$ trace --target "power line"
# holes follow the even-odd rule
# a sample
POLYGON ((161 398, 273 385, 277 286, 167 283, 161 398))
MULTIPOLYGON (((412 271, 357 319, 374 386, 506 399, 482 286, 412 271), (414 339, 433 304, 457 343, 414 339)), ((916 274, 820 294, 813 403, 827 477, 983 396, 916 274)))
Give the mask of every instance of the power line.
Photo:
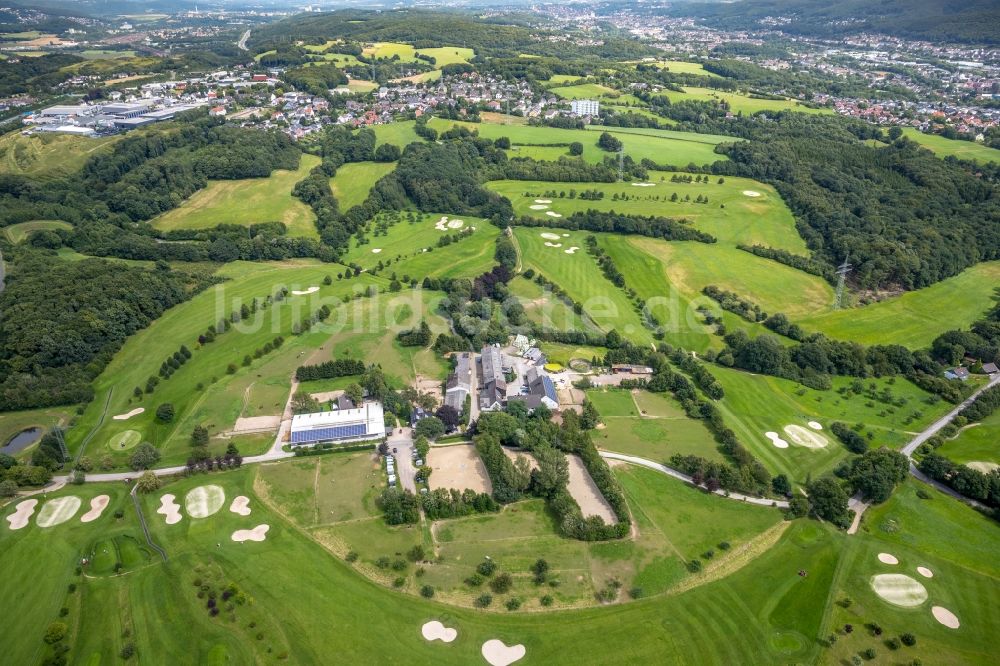
POLYGON ((843 295, 847 274, 851 272, 852 266, 849 262, 849 253, 845 258, 843 263, 836 269, 836 273, 838 276, 838 281, 836 289, 835 305, 835 309, 841 309, 843 304, 843 295))

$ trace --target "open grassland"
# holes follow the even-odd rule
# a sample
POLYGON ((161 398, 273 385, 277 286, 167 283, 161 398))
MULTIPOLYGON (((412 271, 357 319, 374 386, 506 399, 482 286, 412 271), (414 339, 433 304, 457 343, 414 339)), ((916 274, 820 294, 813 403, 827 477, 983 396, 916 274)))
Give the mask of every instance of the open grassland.
MULTIPOLYGON (((845 538, 816 523, 794 522, 779 542, 727 577, 680 594, 653 597, 625 605, 549 614, 469 611, 399 594, 363 578, 335 555, 340 546, 320 528, 306 534, 273 512, 253 490, 254 469, 213 475, 210 482, 223 486, 228 500, 241 494, 251 498, 252 515, 244 518, 224 510, 208 518, 166 525, 156 512, 162 492, 181 497, 207 480, 202 476, 176 481, 141 500, 155 541, 169 552, 169 565, 154 560, 122 577, 75 577, 76 561, 98 541, 114 536, 111 526, 139 538, 133 512, 121 487, 87 486, 86 495, 111 491, 115 495, 104 517, 93 523, 71 522, 45 531, 32 526, 14 533, 0 520, 0 564, 10 576, 0 595, 7 607, 24 607, 5 622, 0 633, 10 663, 34 663, 44 657, 42 635, 64 605, 70 609, 71 661, 86 663, 114 662, 125 641, 133 641, 141 663, 158 661, 158 655, 183 653, 195 663, 250 663, 288 653, 288 663, 321 663, 331 654, 355 664, 377 660, 448 665, 475 663, 483 641, 494 638, 527 647, 525 663, 634 662, 743 663, 814 662, 831 579, 845 538), (218 589, 233 582, 256 603, 234 607, 235 622, 224 612, 210 619, 194 579, 218 589), (421 624, 436 617, 459 631, 459 639, 449 646, 424 641, 419 634, 421 624), (265 542, 233 543, 231 533, 260 524, 270 525, 265 542), (115 507, 126 509, 122 523, 111 520, 115 507), (67 585, 75 581, 80 592, 67 598, 67 585), (800 568, 810 571, 807 579, 795 575, 800 568), (186 631, 175 631, 181 617, 186 631)), ((630 497, 654 494, 656 503, 680 493, 703 505, 699 508, 676 500, 667 515, 637 516, 641 533, 658 526, 684 556, 697 555, 721 538, 736 544, 766 523, 741 504, 707 496, 649 472, 630 470, 620 475, 630 497), (699 532, 706 522, 712 523, 712 534, 699 532)), ((668 559, 641 567, 638 578, 650 595, 671 585, 684 572, 668 559)), ((609 571, 624 558, 634 558, 638 542, 592 543, 593 565, 609 571)), ((382 551, 392 557, 430 536, 417 527, 382 551)), ((542 594, 528 581, 515 580, 514 594, 529 602, 542 594)), ((401 573, 407 586, 417 586, 411 564, 401 573)), ((769 522, 779 515, 767 508, 758 508, 769 522)), ((474 561, 461 564, 469 572, 474 561)))
POLYGON ((207 187, 197 192, 176 208, 154 219, 152 225, 163 232, 178 229, 207 229, 223 224, 247 225, 277 221, 284 223, 288 229, 288 235, 312 238, 318 238, 318 233, 314 224, 314 215, 308 206, 292 196, 291 192, 295 184, 306 177, 311 169, 320 163, 319 157, 303 154, 298 168, 294 171, 276 170, 268 178, 210 181, 207 187))
POLYGON ((696 455, 712 460, 723 459, 711 434, 701 421, 688 418, 680 407, 671 397, 639 391, 634 392, 618 389, 604 391, 595 389, 587 392, 587 398, 594 404, 601 416, 604 426, 592 434, 595 444, 601 449, 640 456, 663 463, 675 454, 696 455), (639 395, 643 395, 644 405, 640 408, 636 402, 639 395))
POLYGON ((1000 162, 1000 150, 978 143, 968 141, 949 139, 939 135, 923 133, 914 128, 904 128, 903 132, 906 137, 929 149, 940 157, 952 156, 959 159, 985 163, 990 162, 1000 162))
POLYGON ((402 62, 411 62, 416 60, 415 56, 416 51, 412 45, 403 43, 387 42, 376 42, 365 47, 363 50, 363 55, 380 59, 396 59, 402 62))
POLYGON ((778 111, 789 110, 810 113, 832 113, 832 109, 820 108, 811 108, 793 99, 776 100, 755 98, 749 95, 699 87, 683 87, 684 92, 679 92, 668 90, 660 94, 669 98, 672 103, 687 101, 700 101, 725 102, 733 113, 751 114, 761 111, 778 111))
POLYGON ((121 137, 93 138, 58 134, 42 133, 26 136, 18 132, 12 132, 0 137, 0 173, 24 175, 42 179, 62 177, 75 173, 81 169, 86 161, 92 157, 108 153, 113 145, 121 137))
POLYGON ((413 142, 420 142, 425 141, 415 133, 414 129, 415 121, 403 121, 377 125, 371 128, 376 133, 376 146, 387 143, 395 145, 401 149, 413 142))
POLYGON ((37 231, 44 230, 71 230, 72 226, 68 223, 57 220, 33 220, 26 222, 16 224, 3 228, 3 232, 7 239, 13 243, 18 243, 24 241, 32 234, 37 231))
POLYGON ((914 349, 928 346, 937 336, 948 330, 968 327, 996 303, 997 287, 1000 282, 1000 262, 994 261, 974 265, 958 275, 919 290, 909 292, 869 305, 839 310, 828 309, 824 312, 796 320, 803 328, 822 332, 831 337, 854 341, 864 344, 900 344, 914 349))
POLYGON ((487 182, 486 187, 506 197, 513 203, 515 215, 555 220, 546 214, 554 211, 564 216, 588 210, 613 211, 621 214, 670 217, 690 220, 695 228, 709 233, 725 244, 760 244, 800 254, 808 253, 805 244, 797 232, 792 214, 773 188, 753 180, 741 178, 711 178, 710 183, 691 183, 671 182, 674 172, 649 171, 645 186, 634 183, 558 183, 543 181, 503 180, 487 182), (571 195, 594 190, 604 193, 602 199, 593 200, 571 195), (553 201, 545 209, 532 209, 536 198, 548 198, 553 201), (699 196, 708 197, 709 203, 694 203, 699 196), (751 197, 744 195, 745 191, 757 192, 761 196, 751 197), (677 201, 670 200, 676 193, 677 201))
POLYGON ((580 80, 582 77, 575 75, 553 74, 545 83, 551 86, 558 86, 570 84, 580 80))
POLYGON ((621 92, 612 88, 596 83, 584 83, 582 84, 554 87, 550 88, 549 92, 565 99, 590 99, 617 98, 622 96, 621 92))
POLYGON ((717 78, 722 78, 717 74, 707 71, 701 63, 682 61, 665 60, 655 63, 655 65, 672 73, 683 74, 692 74, 717 78))
MULTIPOLYGON (((730 137, 665 130, 624 131, 620 128, 600 127, 596 129, 610 132, 622 141, 625 153, 637 161, 647 158, 658 164, 686 165, 693 162, 698 165, 713 163, 727 158, 714 152, 714 146, 723 141, 732 141, 730 137)), ((583 130, 563 129, 537 126, 463 122, 433 118, 427 124, 440 132, 447 130, 456 125, 477 131, 480 137, 494 139, 504 136, 510 138, 513 145, 547 145, 562 144, 566 146, 573 142, 580 142, 584 145, 583 159, 592 163, 599 163, 610 154, 597 147, 598 134, 583 130)))
POLYGON ((395 163, 367 162, 347 163, 339 167, 336 174, 329 182, 334 195, 337 199, 340 210, 347 211, 352 207, 363 203, 374 185, 377 181, 395 169, 395 163))
POLYGON ((428 56, 435 58, 435 66, 439 69, 449 64, 466 63, 475 56, 475 51, 471 48, 448 46, 443 47, 418 49, 416 52, 421 55, 428 56))
POLYGON ((830 423, 839 421, 852 425, 860 423, 865 425, 861 432, 874 448, 883 445, 897 449, 947 410, 948 406, 939 399, 928 405, 929 394, 904 379, 872 379, 862 382, 862 393, 838 391, 852 385, 853 379, 840 377, 833 378, 833 389, 825 391, 810 389, 788 380, 713 366, 711 370, 725 389, 725 397, 716 403, 730 428, 734 430, 742 443, 750 449, 773 474, 784 473, 795 483, 804 483, 808 474, 815 478, 832 469, 850 453, 830 431, 830 423), (795 445, 783 430, 785 426, 795 425, 807 428, 808 421, 818 421, 824 428, 819 434, 829 440, 825 448, 806 448, 795 445), (766 436, 765 432, 774 432, 792 444, 787 449, 776 448, 766 436))
MULTIPOLYGON (((321 285, 325 276, 335 274, 336 267, 309 260, 262 264, 238 262, 224 266, 219 275, 230 279, 171 309, 145 329, 132 336, 94 383, 96 396, 67 436, 67 444, 74 453, 86 443, 87 454, 97 458, 112 451, 105 444, 126 428, 139 431, 144 438, 161 449, 163 464, 184 462, 189 452, 189 435, 196 424, 206 425, 213 435, 230 429, 245 408, 248 385, 275 377, 287 383, 304 355, 321 346, 348 317, 340 298, 362 292, 369 284, 385 284, 364 274, 349 281, 336 281, 307 296, 287 296, 199 349, 198 337, 211 325, 254 298, 261 301, 284 286, 295 291, 321 285), (144 394, 140 400, 132 393, 135 387, 145 388, 148 377, 157 377, 160 364, 183 344, 193 352, 192 358, 169 379, 160 381, 153 394, 144 394), (334 310, 328 321, 297 337, 291 334, 292 325, 311 315, 325 303, 334 310), (281 348, 244 367, 243 359, 280 334, 286 341, 281 348), (173 403, 177 415, 171 424, 157 423, 154 413, 158 404, 173 403), (147 411, 122 422, 111 419, 112 415, 123 414, 141 406, 147 411), (231 373, 226 370, 231 363, 238 369, 231 373)), ((226 441, 213 438, 209 449, 217 454, 225 450, 226 441)), ((126 454, 115 455, 116 464, 126 464, 126 454)))
POLYGON ((642 344, 649 344, 652 340, 651 332, 644 326, 640 316, 623 291, 617 288, 605 278, 593 257, 586 253, 584 240, 588 234, 584 232, 566 232, 560 229, 549 230, 523 227, 513 229, 520 248, 524 268, 531 268, 559 286, 575 301, 582 304, 584 313, 603 331, 615 329, 620 333, 642 344), (556 233, 560 238, 554 241, 543 238, 541 233, 556 233), (565 253, 572 247, 580 248, 572 254, 565 253), (546 246, 545 242, 556 245, 561 247, 546 246))
POLYGON ((1000 568, 995 553, 1000 533, 998 524, 956 501, 910 479, 886 503, 869 509, 864 516, 861 538, 848 538, 830 599, 850 599, 850 605, 832 605, 824 630, 838 634, 839 639, 829 655, 830 664, 850 659, 850 655, 873 646, 881 659, 887 654, 907 659, 917 654, 924 663, 990 663, 995 652, 995 638, 1000 632, 1000 568), (916 579, 927 590, 928 600, 914 608, 901 608, 885 602, 869 587, 870 576, 884 573, 900 573, 916 579), (941 606, 958 616, 960 628, 948 629, 934 619, 929 608, 941 606), (903 647, 895 654, 886 649, 884 640, 909 632, 918 639, 915 647, 903 647), (883 565, 876 557, 881 551, 894 555, 900 562, 894 566, 883 565), (874 637, 864 625, 875 622, 883 629, 882 637, 874 637), (916 566, 930 569, 934 578, 926 578, 916 573, 916 566), (843 625, 850 623, 856 628, 852 634, 843 633, 843 625), (918 487, 928 499, 917 496, 918 487))
POLYGON ((550 290, 545 289, 532 280, 521 277, 517 277, 508 284, 510 293, 516 297, 524 308, 529 320, 545 327, 560 330, 596 330, 595 326, 582 315, 575 312, 572 307, 553 295, 550 290))
POLYGON ((1000 409, 980 422, 963 428, 957 437, 947 441, 938 449, 938 453, 958 463, 982 462, 1000 465, 1000 409))

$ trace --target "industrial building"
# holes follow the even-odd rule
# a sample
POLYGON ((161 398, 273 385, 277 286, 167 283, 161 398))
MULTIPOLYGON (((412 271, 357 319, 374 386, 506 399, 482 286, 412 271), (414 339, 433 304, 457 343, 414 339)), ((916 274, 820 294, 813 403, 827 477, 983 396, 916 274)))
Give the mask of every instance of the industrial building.
POLYGON ((384 438, 386 434, 382 404, 376 402, 368 402, 357 408, 295 415, 292 419, 290 445, 295 446, 310 446, 320 444, 340 444, 384 438))

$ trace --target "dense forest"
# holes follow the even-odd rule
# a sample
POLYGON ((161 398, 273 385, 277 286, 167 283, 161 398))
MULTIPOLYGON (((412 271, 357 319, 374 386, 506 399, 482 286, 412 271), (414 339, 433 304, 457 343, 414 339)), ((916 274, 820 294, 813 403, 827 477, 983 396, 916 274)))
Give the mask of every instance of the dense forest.
POLYGON ((147 326, 168 308, 186 299, 212 282, 209 277, 178 272, 164 265, 152 270, 97 259, 69 262, 46 251, 27 247, 19 247, 5 253, 8 269, 6 288, 0 295, 0 411, 4 411, 89 401, 92 397, 91 383, 129 336, 147 326))

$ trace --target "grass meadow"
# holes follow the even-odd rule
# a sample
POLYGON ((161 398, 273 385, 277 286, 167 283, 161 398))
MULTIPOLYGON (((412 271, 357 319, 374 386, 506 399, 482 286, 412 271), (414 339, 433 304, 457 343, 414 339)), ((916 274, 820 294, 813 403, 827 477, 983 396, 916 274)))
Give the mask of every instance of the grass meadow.
POLYGON ((959 159, 984 163, 991 162, 1000 162, 1000 150, 978 143, 967 141, 949 139, 939 135, 923 133, 914 128, 903 128, 904 136, 918 143, 941 157, 953 156, 959 159))
POLYGON ((339 167, 336 174, 330 181, 331 188, 341 210, 346 211, 354 206, 362 204, 377 181, 395 169, 395 163, 366 162, 347 163, 339 167))
POLYGON ((978 423, 967 426, 954 438, 945 442, 936 452, 958 463, 966 463, 980 462, 1000 465, 1000 410, 992 414, 978 423))
POLYGON ((3 232, 7 239, 15 244, 24 241, 32 234, 37 231, 46 230, 71 230, 73 226, 68 223, 57 220, 33 220, 26 222, 20 223, 8 226, 3 228, 3 232))
POLYGON ((121 137, 92 138, 69 135, 42 133, 26 136, 18 132, 11 132, 0 137, 0 173, 25 175, 40 179, 52 179, 70 175, 80 170, 86 161, 92 157, 108 153, 113 145, 121 137))
POLYGON ((831 109, 809 107, 793 99, 772 100, 755 98, 748 95, 700 87, 682 87, 684 92, 666 91, 660 94, 669 98, 672 103, 676 103, 684 101, 705 101, 726 102, 733 113, 751 114, 761 111, 780 111, 789 110, 810 113, 832 113, 831 109))
POLYGON ((207 229, 223 224, 248 225, 258 223, 278 221, 284 223, 288 229, 288 235, 318 239, 318 232, 314 224, 314 215, 307 205, 292 197, 291 193, 295 184, 306 177, 311 169, 320 163, 320 158, 303 153, 296 171, 275 170, 269 178, 211 181, 205 189, 197 192, 176 208, 154 219, 152 225, 163 232, 178 229, 207 229))

